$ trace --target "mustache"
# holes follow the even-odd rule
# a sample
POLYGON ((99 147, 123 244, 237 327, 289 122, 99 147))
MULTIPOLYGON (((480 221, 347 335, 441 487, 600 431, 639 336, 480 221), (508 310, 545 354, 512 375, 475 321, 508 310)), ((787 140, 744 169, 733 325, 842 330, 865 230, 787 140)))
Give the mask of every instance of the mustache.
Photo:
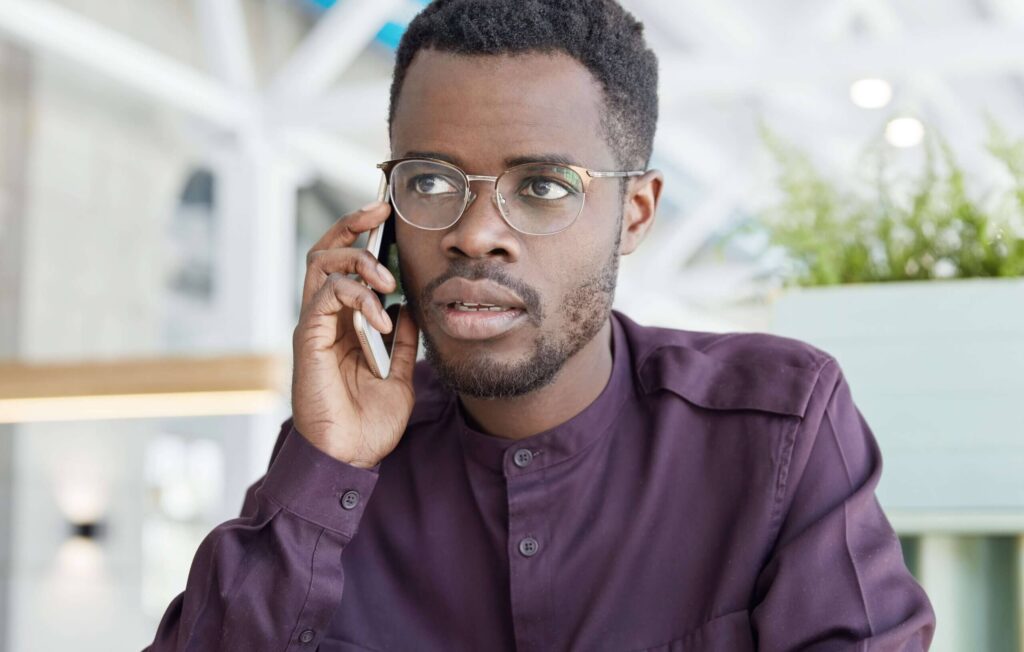
POLYGON ((501 285, 512 291, 522 300, 531 321, 538 324, 543 318, 543 310, 539 292, 529 285, 498 267, 492 265, 475 263, 463 260, 457 260, 441 275, 428 282, 421 291, 422 305, 432 305, 434 292, 444 283, 453 278, 463 278, 469 280, 488 280, 501 285))

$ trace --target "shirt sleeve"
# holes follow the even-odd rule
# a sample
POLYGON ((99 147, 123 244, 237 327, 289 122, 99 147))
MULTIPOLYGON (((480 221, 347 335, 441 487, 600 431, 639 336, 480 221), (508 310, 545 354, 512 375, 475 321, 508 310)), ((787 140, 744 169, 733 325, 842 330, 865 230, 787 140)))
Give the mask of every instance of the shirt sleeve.
POLYGON ((293 426, 290 417, 282 426, 267 473, 248 489, 241 516, 217 526, 201 543, 194 558, 184 591, 168 605, 149 652, 200 650, 315 650, 341 598, 344 578, 341 553, 356 532, 364 510, 379 477, 380 464, 366 470, 338 461, 313 446, 293 426))
POLYGON ((774 549, 757 582, 752 620, 761 650, 859 650, 925 651, 931 643, 936 618, 927 597, 906 568, 898 539, 874 494, 883 463, 872 431, 853 402, 851 391, 837 363, 832 359, 823 368, 804 419, 784 445, 781 459, 790 459, 780 479, 776 516, 780 531, 774 549))

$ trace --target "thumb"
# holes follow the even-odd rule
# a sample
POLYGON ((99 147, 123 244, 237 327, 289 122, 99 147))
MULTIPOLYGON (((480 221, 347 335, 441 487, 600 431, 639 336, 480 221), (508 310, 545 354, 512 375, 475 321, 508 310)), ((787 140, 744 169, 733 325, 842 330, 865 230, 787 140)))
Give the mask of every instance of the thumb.
POLYGON ((399 380, 411 384, 416 360, 419 336, 419 331, 413 319, 408 304, 403 302, 396 328, 396 332, 392 355, 389 378, 393 376, 399 380))

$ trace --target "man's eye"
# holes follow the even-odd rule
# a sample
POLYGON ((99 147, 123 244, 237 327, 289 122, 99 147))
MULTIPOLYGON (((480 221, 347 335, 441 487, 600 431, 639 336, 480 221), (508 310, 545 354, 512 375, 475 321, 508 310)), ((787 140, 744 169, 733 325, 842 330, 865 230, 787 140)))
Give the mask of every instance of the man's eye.
POLYGON ((418 194, 435 195, 455 192, 456 190, 453 184, 443 177, 436 175, 421 175, 412 179, 410 184, 418 194))
POLYGON ((522 185, 520 193, 528 197, 550 200, 555 200, 564 198, 569 195, 569 191, 564 185, 557 181, 549 178, 539 177, 534 177, 525 181, 522 185))

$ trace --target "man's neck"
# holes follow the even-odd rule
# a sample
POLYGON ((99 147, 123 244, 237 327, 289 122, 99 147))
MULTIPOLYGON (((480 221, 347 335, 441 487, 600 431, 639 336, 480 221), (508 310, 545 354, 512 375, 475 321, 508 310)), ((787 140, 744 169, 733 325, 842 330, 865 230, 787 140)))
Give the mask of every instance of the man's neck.
POLYGON ((595 337, 566 362, 552 383, 525 396, 508 399, 481 399, 459 395, 471 425, 485 433, 504 438, 517 440, 545 431, 569 420, 593 402, 606 386, 612 371, 612 325, 609 317, 595 337))

